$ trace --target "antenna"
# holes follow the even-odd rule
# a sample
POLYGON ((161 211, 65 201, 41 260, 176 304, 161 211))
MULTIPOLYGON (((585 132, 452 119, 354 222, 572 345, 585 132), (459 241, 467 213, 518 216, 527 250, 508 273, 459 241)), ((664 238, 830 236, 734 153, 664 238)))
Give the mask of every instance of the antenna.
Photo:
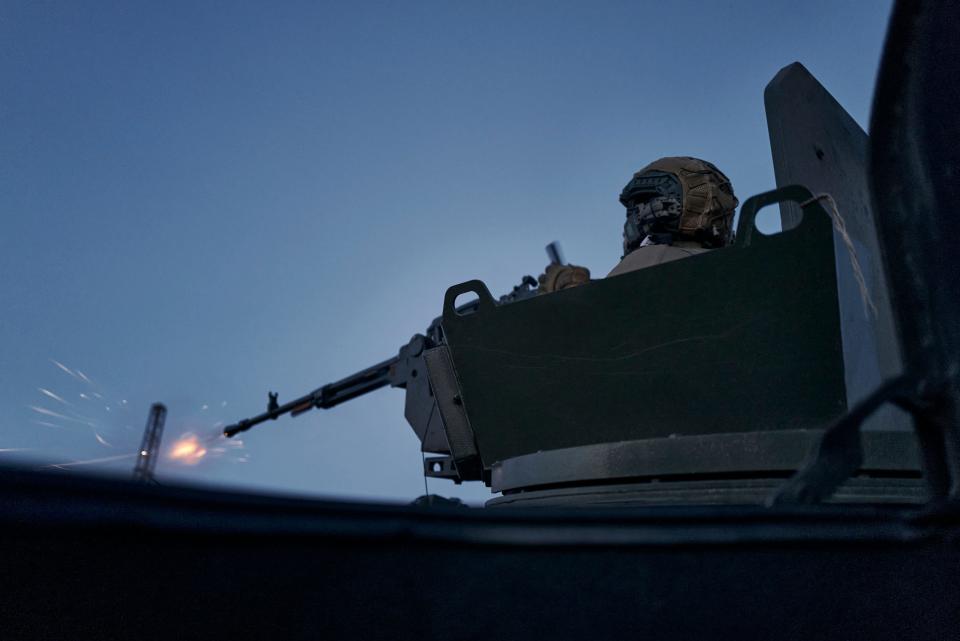
POLYGON ((154 403, 151 407, 133 473, 133 480, 148 483, 157 483, 153 475, 160 446, 167 410, 162 403, 154 403))

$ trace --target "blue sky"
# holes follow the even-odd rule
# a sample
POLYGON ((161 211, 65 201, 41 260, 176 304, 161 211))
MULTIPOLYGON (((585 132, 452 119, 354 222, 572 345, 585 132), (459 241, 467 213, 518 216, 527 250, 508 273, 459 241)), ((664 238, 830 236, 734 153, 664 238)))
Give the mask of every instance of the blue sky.
MULTIPOLYGON (((160 399, 170 407, 166 445, 185 432, 212 434, 216 424, 262 411, 268 389, 279 390, 282 401, 386 358, 437 315, 447 286, 477 277, 499 294, 545 266, 544 244, 560 239, 568 259, 602 276, 618 261, 623 213, 616 196, 634 170, 663 155, 696 155, 713 161, 731 177, 740 200, 774 185, 762 100, 763 87, 782 66, 799 59, 865 127, 890 2, 710 2, 135 3, 7 2, 0 11, 0 302, 0 450, 0 460, 38 465, 120 456, 136 450, 150 402, 160 399)), ((242 448, 209 454, 195 467, 160 461, 160 479, 340 497, 405 500, 423 493, 418 442, 402 417, 403 392, 385 389, 342 407, 268 424, 245 435, 242 448)), ((430 491, 479 501, 490 495, 486 488, 431 481, 430 491)), ((126 474, 129 458, 74 468, 126 474)))

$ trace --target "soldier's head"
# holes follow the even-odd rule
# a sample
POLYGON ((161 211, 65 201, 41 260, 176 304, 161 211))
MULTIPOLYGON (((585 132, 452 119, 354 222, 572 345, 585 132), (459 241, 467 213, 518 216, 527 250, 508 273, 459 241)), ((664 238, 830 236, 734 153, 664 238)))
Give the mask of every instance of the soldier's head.
POLYGON ((624 256, 641 246, 644 241, 656 243, 671 243, 675 241, 695 242, 705 247, 721 247, 730 243, 733 235, 732 222, 738 202, 729 179, 711 163, 693 157, 666 157, 653 162, 637 172, 620 194, 620 202, 627 208, 623 234, 624 256))

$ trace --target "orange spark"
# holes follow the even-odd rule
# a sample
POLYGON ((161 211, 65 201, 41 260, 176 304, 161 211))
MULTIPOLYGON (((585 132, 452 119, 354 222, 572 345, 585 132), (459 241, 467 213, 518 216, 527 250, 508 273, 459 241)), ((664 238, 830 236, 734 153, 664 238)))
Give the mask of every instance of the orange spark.
POLYGON ((169 458, 187 465, 196 465, 207 453, 207 449, 199 440, 195 434, 186 433, 173 444, 169 452, 169 458))

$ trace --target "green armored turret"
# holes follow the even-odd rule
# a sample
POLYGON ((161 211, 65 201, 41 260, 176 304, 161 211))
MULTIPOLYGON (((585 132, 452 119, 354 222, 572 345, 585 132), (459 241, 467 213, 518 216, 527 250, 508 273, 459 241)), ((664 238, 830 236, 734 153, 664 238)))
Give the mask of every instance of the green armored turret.
POLYGON ((810 467, 799 494, 848 502, 910 502, 924 498, 915 440, 905 420, 888 412, 856 438, 856 452, 816 483, 826 463, 816 461, 816 452, 836 454, 823 435, 885 378, 898 374, 898 357, 872 213, 866 198, 866 135, 801 65, 790 65, 771 82, 766 95, 779 188, 746 200, 734 231, 734 215, 738 202, 729 179, 711 163, 691 157, 662 158, 637 171, 619 196, 625 210, 622 260, 604 279, 590 280, 589 270, 554 259, 537 282, 527 277, 511 294, 496 301, 480 280, 450 287, 444 298, 442 316, 401 349, 397 357, 225 430, 228 436, 286 412, 329 407, 387 384, 407 390, 405 414, 427 453, 424 475, 456 481, 481 481, 503 495, 489 505, 571 505, 677 503, 759 503, 771 500, 786 478, 810 467), (769 236, 758 231, 754 222, 761 207, 780 205, 786 230, 769 236), (455 302, 463 294, 474 294, 476 301, 459 308, 455 302))

